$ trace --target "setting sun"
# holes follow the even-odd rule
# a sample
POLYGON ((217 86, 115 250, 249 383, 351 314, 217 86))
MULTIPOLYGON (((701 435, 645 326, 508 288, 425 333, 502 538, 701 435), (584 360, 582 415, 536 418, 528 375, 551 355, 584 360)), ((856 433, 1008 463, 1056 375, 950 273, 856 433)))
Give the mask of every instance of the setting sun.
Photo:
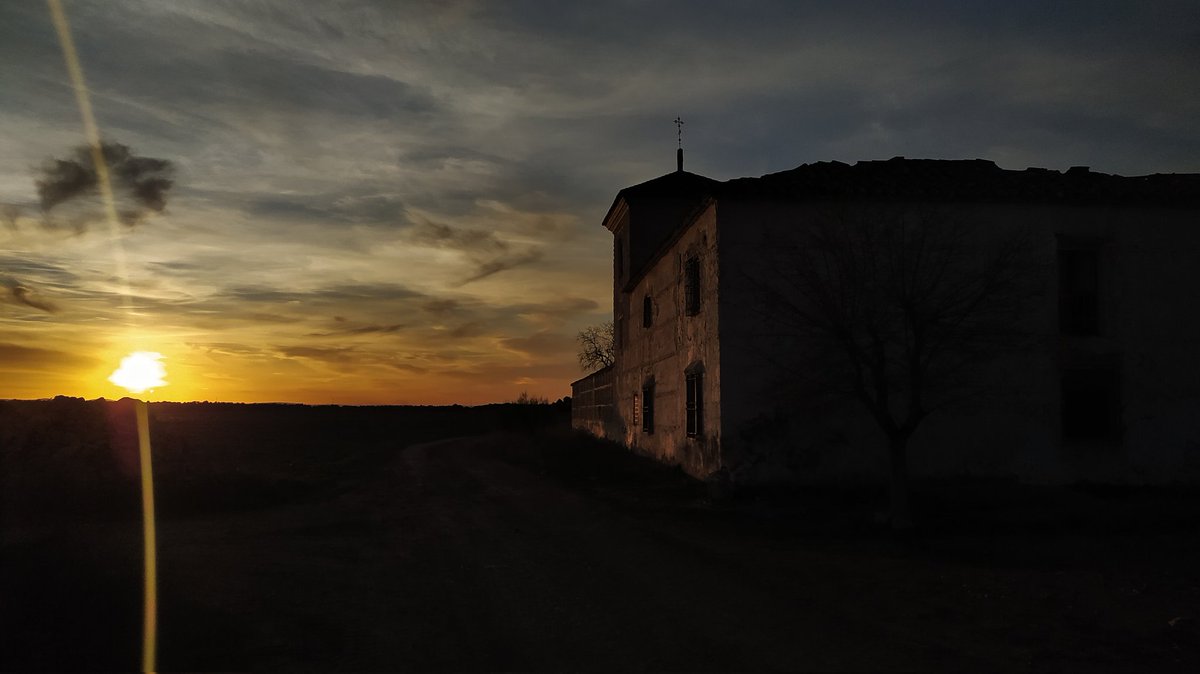
POLYGON ((120 366, 107 380, 136 394, 158 387, 167 385, 165 368, 161 361, 162 354, 155 352, 143 352, 139 351, 131 354, 122 359, 120 366))

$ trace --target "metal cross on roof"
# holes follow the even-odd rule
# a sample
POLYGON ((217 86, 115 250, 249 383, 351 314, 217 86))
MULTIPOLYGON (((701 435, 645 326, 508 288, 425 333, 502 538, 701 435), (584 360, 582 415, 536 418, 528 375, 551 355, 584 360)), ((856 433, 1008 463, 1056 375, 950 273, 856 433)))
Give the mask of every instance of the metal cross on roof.
POLYGON ((677 127, 677 135, 678 145, 681 149, 682 145, 682 126, 684 123, 682 119, 677 116, 674 121, 674 122, 677 127))

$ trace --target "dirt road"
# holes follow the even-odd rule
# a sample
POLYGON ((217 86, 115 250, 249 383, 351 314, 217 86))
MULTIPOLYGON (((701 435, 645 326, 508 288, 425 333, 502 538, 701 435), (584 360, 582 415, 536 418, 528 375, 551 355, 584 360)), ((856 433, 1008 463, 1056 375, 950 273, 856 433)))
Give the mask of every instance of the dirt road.
MULTIPOLYGON (((1169 627, 1167 621, 1198 606, 1194 559, 1140 560, 1141 550, 1183 555, 1171 540, 1137 538, 1107 543, 1107 561, 1057 536, 1045 545, 1067 545, 1074 553, 1026 560, 1011 554, 989 555, 1013 541, 927 543, 916 549, 877 536, 860 539, 817 537, 701 507, 663 508, 576 488, 533 466, 507 460, 492 440, 464 439, 412 446, 396 453, 387 467, 361 480, 346 480, 335 498, 225 517, 195 517, 164 522, 161 534, 161 669, 344 669, 835 670, 1189 669, 1198 663, 1194 634, 1169 627)), ((92 608, 72 607, 70 592, 58 598, 62 611, 81 610, 95 621, 62 627, 88 634, 97 661, 57 653, 5 662, 39 666, 120 666, 103 658, 135 657, 137 576, 117 569, 138 567, 136 530, 96 528, 88 564, 104 570, 105 593, 85 595, 92 608), (109 601, 119 615, 103 621, 95 601, 109 601), (131 644, 113 648, 101 645, 115 640, 131 644)), ((24 647, 64 642, 25 621, 24 647)), ((62 614, 33 612, 33 622, 62 614)))

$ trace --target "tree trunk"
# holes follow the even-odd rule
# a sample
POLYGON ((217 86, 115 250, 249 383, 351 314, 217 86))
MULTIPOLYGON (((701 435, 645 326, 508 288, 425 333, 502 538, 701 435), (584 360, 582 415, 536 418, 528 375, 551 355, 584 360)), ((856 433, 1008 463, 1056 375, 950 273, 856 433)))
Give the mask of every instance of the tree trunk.
POLYGON ((907 460, 907 436, 898 435, 889 438, 891 471, 890 493, 891 509, 891 526, 894 531, 909 531, 913 526, 909 504, 909 482, 907 460))

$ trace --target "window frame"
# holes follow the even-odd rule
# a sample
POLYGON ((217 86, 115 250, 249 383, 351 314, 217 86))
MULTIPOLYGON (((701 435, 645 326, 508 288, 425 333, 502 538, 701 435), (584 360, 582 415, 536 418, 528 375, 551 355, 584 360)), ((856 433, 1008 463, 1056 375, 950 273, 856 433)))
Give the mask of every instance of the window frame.
POLYGON ((654 392, 655 384, 653 380, 650 380, 643 384, 641 393, 642 399, 642 433, 648 435, 654 434, 654 392))

